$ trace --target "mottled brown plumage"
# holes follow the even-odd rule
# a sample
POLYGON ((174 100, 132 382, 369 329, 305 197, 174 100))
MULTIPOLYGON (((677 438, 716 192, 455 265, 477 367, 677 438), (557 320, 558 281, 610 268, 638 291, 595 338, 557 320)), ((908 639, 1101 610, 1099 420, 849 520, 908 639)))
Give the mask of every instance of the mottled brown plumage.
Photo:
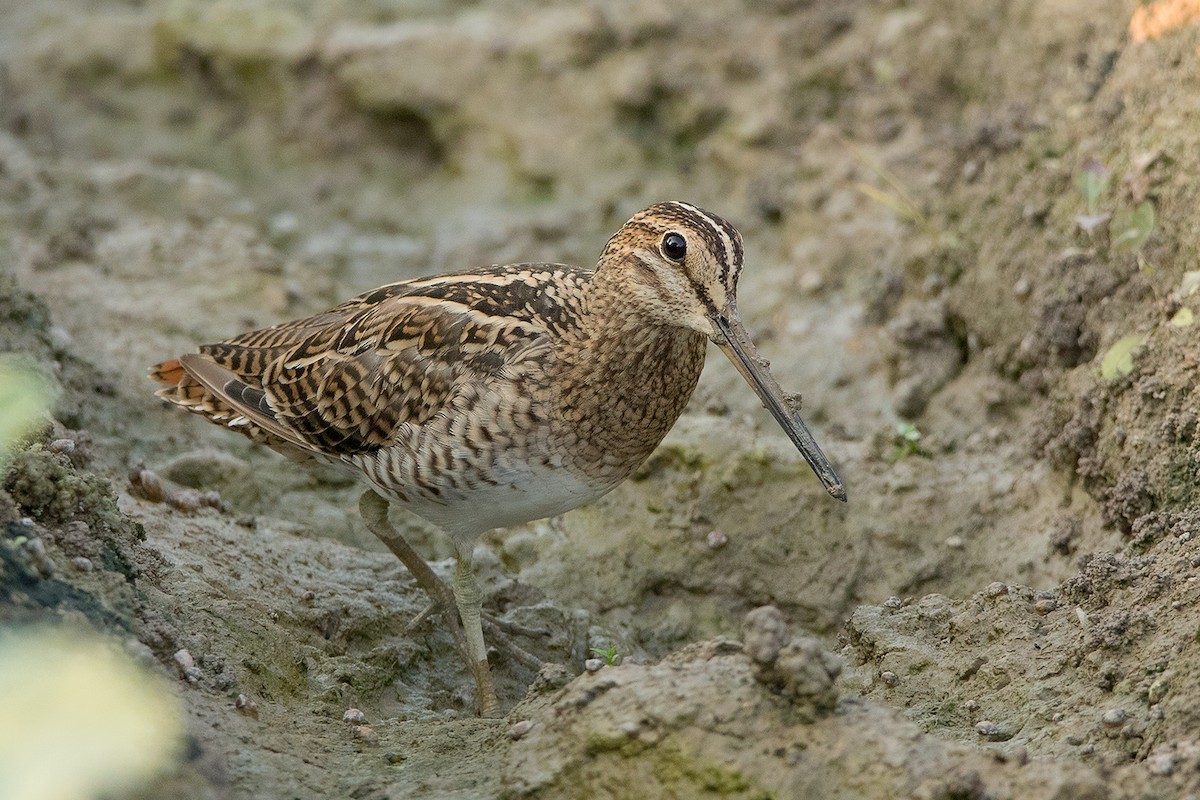
MULTIPOLYGON (((317 316, 246 333, 155 366, 151 377, 167 385, 157 393, 169 401, 284 452, 338 463, 366 480, 379 495, 440 525, 456 540, 460 565, 454 589, 484 710, 496 710, 479 628, 479 597, 468 567, 474 543, 481 532, 568 511, 610 491, 647 458, 681 414, 699 378, 709 337, 721 345, 800 448, 833 495, 844 500, 840 482, 756 354, 738 320, 735 299, 743 252, 740 234, 724 220, 684 203, 662 203, 638 213, 608 241, 595 272, 556 264, 495 266, 470 273, 404 281, 378 288, 317 316)), ((363 509, 385 541, 394 531, 379 531, 379 514, 363 509)))

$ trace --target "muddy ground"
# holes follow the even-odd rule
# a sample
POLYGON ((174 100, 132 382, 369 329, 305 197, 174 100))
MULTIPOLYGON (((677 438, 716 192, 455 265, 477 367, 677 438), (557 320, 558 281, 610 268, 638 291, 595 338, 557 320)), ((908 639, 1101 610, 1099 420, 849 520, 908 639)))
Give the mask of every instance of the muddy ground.
MULTIPOLYGON (((0 490, 0 620, 92 626, 169 677, 188 717, 184 759, 142 795, 156 797, 1136 798, 1200 796, 1200 541, 1197 354, 1200 28, 1183 27, 1138 44, 1126 33, 1134 3, 1090 0, 652 3, 233 0, 3 3, 0 14, 0 350, 27 353, 61 388, 52 423, 17 456, 0 490), (472 716, 472 681, 437 624, 405 631, 424 601, 408 576, 359 524, 353 486, 337 475, 311 472, 156 401, 145 367, 199 343, 308 313, 390 280, 519 259, 593 263, 607 236, 635 209, 664 198, 688 199, 736 222, 748 242, 740 308, 783 386, 803 391, 806 415, 849 486, 849 505, 832 503, 732 369, 714 357, 684 419, 636 478, 590 508, 485 537, 478 559, 495 613, 553 633, 522 644, 561 668, 532 669, 497 658, 505 720, 472 716), (591 647, 621 653, 623 663, 583 673, 591 647), (182 678, 173 655, 184 648, 196 663, 182 678), (368 730, 342 720, 350 707, 362 710, 368 730)), ((433 559, 450 554, 436 532, 395 516, 433 559)))

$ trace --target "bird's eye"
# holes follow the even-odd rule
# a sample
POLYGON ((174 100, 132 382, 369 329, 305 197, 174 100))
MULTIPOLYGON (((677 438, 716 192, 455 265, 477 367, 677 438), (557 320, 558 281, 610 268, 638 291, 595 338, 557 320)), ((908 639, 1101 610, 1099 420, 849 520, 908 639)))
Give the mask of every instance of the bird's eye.
POLYGON ((673 261, 681 261, 686 254, 687 246, 686 240, 682 234, 675 232, 670 232, 664 236, 661 245, 662 254, 667 258, 673 261))

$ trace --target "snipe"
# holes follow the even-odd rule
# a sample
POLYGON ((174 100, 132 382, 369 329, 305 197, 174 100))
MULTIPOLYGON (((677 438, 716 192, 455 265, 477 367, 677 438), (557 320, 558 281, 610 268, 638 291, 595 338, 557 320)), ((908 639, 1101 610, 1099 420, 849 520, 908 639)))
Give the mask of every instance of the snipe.
POLYGON ((666 201, 637 213, 610 238, 594 271, 554 264, 520 264, 388 284, 311 318, 249 332, 152 367, 160 397, 278 450, 343 465, 370 485, 359 506, 368 527, 398 555, 437 604, 456 604, 460 618, 452 623, 476 679, 481 714, 499 711, 481 628, 481 595, 471 567, 473 548, 482 532, 562 513, 600 497, 620 483, 646 459, 680 416, 700 376, 708 339, 723 350, 798 448, 832 497, 845 501, 843 484, 756 351, 739 318, 735 295, 744 257, 741 236, 727 221, 686 203, 666 201), (452 593, 386 520, 392 502, 438 525, 453 538, 458 558, 452 593))

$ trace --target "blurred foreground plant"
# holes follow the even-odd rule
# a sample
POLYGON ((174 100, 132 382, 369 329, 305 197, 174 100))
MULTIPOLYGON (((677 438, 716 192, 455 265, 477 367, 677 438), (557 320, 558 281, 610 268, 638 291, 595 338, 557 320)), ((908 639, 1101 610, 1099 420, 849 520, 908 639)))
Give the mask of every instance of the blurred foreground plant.
POLYGON ((0 472, 8 461, 10 448, 38 422, 48 410, 53 398, 53 392, 47 381, 33 368, 12 357, 0 357, 0 472))
POLYGON ((182 748, 182 723, 176 703, 164 686, 109 643, 93 635, 59 629, 31 628, 0 631, 0 798, 7 800, 88 800, 99 796, 124 797, 173 762, 182 748))

